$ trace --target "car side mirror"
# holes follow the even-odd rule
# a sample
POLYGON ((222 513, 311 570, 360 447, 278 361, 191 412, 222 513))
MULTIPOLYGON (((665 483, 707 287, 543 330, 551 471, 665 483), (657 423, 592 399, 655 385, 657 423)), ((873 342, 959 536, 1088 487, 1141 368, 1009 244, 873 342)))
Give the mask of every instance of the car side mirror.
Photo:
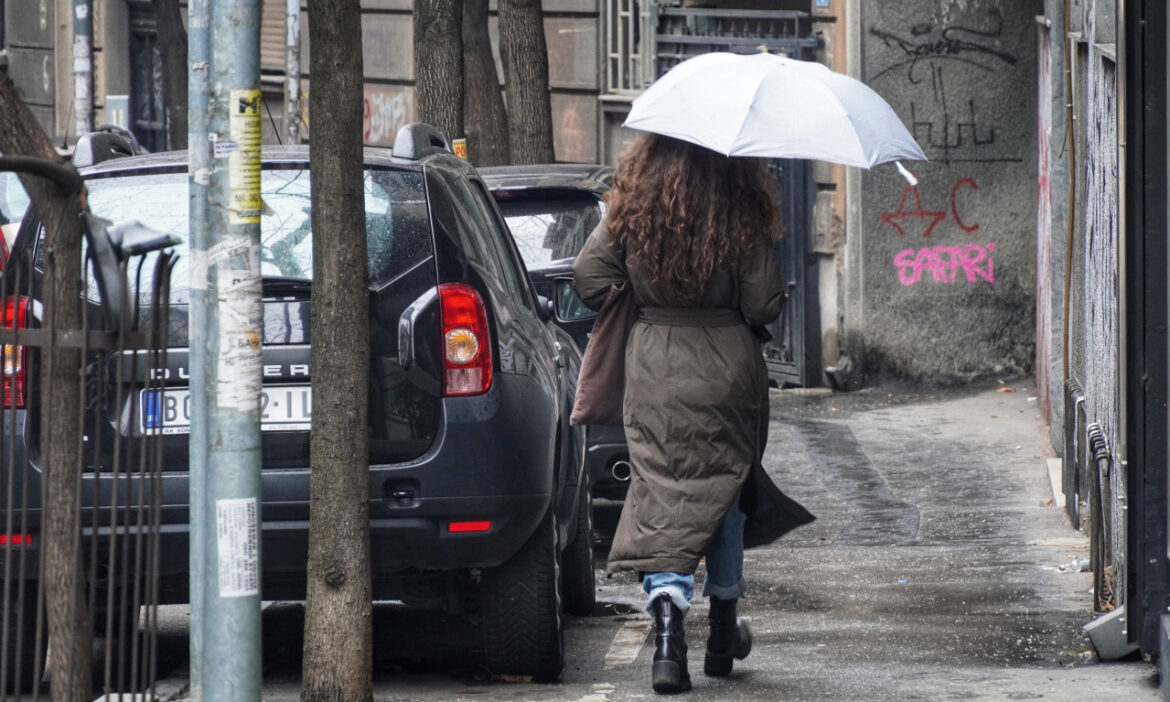
POLYGON ((566 322, 574 322, 595 317, 597 313, 585 305, 577 295, 573 287, 571 278, 560 278, 555 281, 555 309, 557 318, 566 322))
POLYGON ((556 307, 553 301, 542 295, 537 295, 537 305, 540 318, 545 322, 552 321, 556 315, 556 307))

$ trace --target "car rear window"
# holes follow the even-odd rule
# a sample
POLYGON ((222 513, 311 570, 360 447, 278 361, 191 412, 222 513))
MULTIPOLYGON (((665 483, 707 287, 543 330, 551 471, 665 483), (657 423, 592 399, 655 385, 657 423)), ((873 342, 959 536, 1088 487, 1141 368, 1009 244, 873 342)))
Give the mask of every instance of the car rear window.
MULTIPOLYGON (((368 169, 365 175, 365 205, 370 279, 374 288, 383 286, 430 256, 433 248, 422 176, 419 172, 388 169, 368 169)), ((262 172, 261 275, 311 280, 313 271, 310 207, 310 171, 304 168, 270 168, 262 172)), ((135 219, 152 228, 188 239, 188 181, 185 171, 144 175, 120 175, 92 178, 87 181, 89 206, 93 213, 114 222, 135 219)), ((187 256, 180 256, 172 275, 171 301, 180 304, 186 302, 188 277, 187 256)))
POLYGON ((515 192, 497 193, 497 201, 527 267, 534 268, 554 261, 575 257, 583 246, 588 236, 601 220, 603 212, 601 200, 589 193, 568 192, 530 191, 522 194, 515 192))

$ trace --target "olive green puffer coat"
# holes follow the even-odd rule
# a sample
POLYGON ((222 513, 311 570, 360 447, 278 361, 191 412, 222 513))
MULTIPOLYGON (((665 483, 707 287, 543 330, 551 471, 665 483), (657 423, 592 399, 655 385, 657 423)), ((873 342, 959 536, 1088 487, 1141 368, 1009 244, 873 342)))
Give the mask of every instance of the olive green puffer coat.
POLYGON ((760 345, 748 325, 766 325, 777 317, 783 303, 783 282, 775 245, 761 237, 753 248, 717 271, 698 300, 683 300, 649 279, 635 266, 627 268, 624 252, 603 225, 594 230, 574 265, 574 288, 586 305, 599 309, 611 285, 629 279, 641 314, 626 348, 626 386, 623 415, 633 474, 609 558, 608 570, 693 573, 746 478, 750 465, 762 450, 767 417, 767 376, 760 345))

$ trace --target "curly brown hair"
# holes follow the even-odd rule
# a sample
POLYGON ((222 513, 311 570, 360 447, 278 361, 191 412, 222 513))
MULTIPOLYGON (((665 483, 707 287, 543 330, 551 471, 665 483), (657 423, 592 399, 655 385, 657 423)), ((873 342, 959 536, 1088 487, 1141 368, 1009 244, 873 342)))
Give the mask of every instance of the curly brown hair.
POLYGON ((780 187, 760 158, 728 157, 706 148, 666 136, 648 133, 639 136, 620 158, 614 178, 614 186, 607 195, 606 225, 617 241, 624 245, 628 262, 647 272, 652 280, 684 298, 697 297, 716 269, 750 247, 761 237, 778 239, 783 231, 779 210, 780 187))

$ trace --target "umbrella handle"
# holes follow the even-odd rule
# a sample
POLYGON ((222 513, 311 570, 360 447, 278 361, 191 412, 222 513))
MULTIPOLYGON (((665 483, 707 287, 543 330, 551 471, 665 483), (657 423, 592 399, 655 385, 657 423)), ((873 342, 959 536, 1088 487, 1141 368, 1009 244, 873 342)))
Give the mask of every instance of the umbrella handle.
POLYGON ((903 166, 899 161, 895 161, 895 164, 899 172, 906 180, 910 186, 918 186, 918 180, 915 175, 903 166))

